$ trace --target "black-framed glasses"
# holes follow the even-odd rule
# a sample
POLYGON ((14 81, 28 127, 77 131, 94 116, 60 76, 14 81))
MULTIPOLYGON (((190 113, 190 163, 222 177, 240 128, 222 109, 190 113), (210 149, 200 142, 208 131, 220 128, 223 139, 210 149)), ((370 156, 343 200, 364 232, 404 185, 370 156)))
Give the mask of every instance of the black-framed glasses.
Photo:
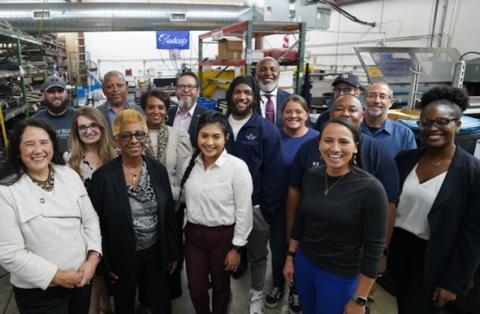
POLYGON ((142 131, 137 131, 133 133, 127 132, 123 133, 119 135, 120 140, 121 140, 124 142, 130 142, 134 136, 139 141, 143 140, 146 136, 146 132, 142 131))
POLYGON ((450 118, 452 119, 446 118, 438 118, 434 120, 422 119, 424 120, 419 120, 416 122, 419 127, 430 127, 434 125, 438 127, 444 127, 450 124, 451 122, 459 120, 459 118, 450 118))
POLYGON ((84 125, 79 125, 78 127, 78 131, 83 134, 87 132, 88 128, 89 129, 94 132, 99 130, 99 125, 95 123, 90 123, 92 124, 84 125))
POLYGON ((387 100, 393 98, 390 95, 382 93, 375 93, 371 92, 373 93, 367 93, 365 97, 371 99, 376 99, 377 97, 382 100, 387 100))
POLYGON ((335 94, 346 95, 352 94, 353 90, 353 88, 342 88, 344 89, 338 88, 334 88, 333 91, 335 94))
POLYGON ((197 88, 197 85, 193 84, 181 84, 176 86, 179 89, 186 89, 191 90, 197 88))

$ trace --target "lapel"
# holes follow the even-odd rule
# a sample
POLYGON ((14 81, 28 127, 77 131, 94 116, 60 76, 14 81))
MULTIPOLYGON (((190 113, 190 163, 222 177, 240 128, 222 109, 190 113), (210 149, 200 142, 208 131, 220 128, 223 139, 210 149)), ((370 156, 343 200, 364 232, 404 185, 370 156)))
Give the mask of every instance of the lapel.
POLYGON ((113 202, 114 204, 118 202, 118 207, 126 217, 129 224, 133 230, 133 224, 131 210, 128 195, 128 191, 125 182, 124 175, 122 167, 122 160, 120 155, 115 161, 113 169, 113 180, 112 184, 114 189, 115 195, 111 196, 118 200, 117 202, 113 202))
MULTIPOLYGON (((450 165, 447 171, 447 174, 436 198, 429 213, 429 218, 448 200, 453 197, 452 195, 456 190, 457 185, 464 180, 463 176, 466 174, 461 170, 463 169, 462 165, 465 159, 465 153, 462 149, 457 146, 454 156, 450 165)), ((460 195, 454 196, 459 197, 460 195)))

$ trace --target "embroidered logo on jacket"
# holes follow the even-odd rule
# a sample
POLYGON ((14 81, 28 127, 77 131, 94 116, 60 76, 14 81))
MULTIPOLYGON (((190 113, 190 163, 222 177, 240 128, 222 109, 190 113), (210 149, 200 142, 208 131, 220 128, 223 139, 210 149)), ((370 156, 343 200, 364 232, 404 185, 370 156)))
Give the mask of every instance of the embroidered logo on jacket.
POLYGON ((256 139, 257 138, 256 134, 252 133, 250 133, 246 135, 246 139, 249 139, 247 140, 252 141, 256 139))

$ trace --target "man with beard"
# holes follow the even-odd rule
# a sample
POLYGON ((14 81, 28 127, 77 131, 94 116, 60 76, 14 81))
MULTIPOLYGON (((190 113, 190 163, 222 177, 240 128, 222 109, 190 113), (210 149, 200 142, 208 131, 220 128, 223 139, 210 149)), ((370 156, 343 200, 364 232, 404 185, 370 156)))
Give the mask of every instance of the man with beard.
POLYGON ((250 314, 259 314, 264 312, 263 291, 267 265, 267 244, 269 239, 270 227, 273 217, 280 208, 282 184, 283 158, 280 133, 277 127, 260 116, 255 109, 260 99, 258 86, 256 80, 250 76, 239 76, 233 80, 226 94, 229 112, 228 116, 229 136, 225 147, 228 152, 246 162, 252 177, 254 188, 252 197, 253 213, 253 228, 248 239, 247 250, 250 265, 251 287, 249 295, 250 299, 250 314))
POLYGON ((376 139, 381 144, 386 147, 394 158, 399 151, 417 148, 413 132, 409 128, 387 118, 388 110, 394 102, 393 93, 389 86, 386 82, 378 82, 369 86, 366 91, 364 104, 365 112, 365 119, 361 125, 360 131, 376 139))
POLYGON ((128 87, 124 76, 120 71, 108 71, 104 76, 102 90, 107 99, 104 104, 97 107, 102 113, 108 123, 110 135, 112 133, 111 126, 116 116, 122 111, 128 109, 133 109, 143 114, 144 113, 141 107, 135 104, 127 102, 128 94, 128 87))
POLYGON ((197 76, 192 72, 182 72, 177 78, 175 93, 178 100, 178 105, 172 104, 168 111, 168 116, 167 125, 182 128, 189 133, 191 141, 193 147, 196 147, 196 131, 198 119, 202 113, 209 110, 198 105, 197 106, 198 89, 197 76))
POLYGON ((68 150, 68 139, 71 127, 71 123, 75 110, 69 107, 69 99, 67 94, 65 81, 60 77, 54 75, 46 78, 41 88, 44 98, 43 103, 46 105, 47 109, 38 112, 31 117, 33 118, 42 119, 48 122, 56 132, 59 149, 62 154, 68 150))
POLYGON ((291 94, 278 88, 278 82, 280 74, 280 70, 279 63, 273 57, 265 57, 256 65, 256 76, 260 89, 261 100, 260 105, 257 109, 261 116, 275 124, 280 128, 283 127, 283 123, 282 114, 285 101, 291 94))

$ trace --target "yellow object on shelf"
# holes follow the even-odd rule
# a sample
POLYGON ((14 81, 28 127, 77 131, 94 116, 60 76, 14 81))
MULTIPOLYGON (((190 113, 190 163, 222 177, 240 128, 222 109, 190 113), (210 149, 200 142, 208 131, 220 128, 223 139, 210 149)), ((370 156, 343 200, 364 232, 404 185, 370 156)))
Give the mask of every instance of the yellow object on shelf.
POLYGON ((420 115, 420 110, 402 109, 392 109, 388 111, 388 118, 394 120, 398 120, 402 119, 409 120, 418 120, 420 115))

